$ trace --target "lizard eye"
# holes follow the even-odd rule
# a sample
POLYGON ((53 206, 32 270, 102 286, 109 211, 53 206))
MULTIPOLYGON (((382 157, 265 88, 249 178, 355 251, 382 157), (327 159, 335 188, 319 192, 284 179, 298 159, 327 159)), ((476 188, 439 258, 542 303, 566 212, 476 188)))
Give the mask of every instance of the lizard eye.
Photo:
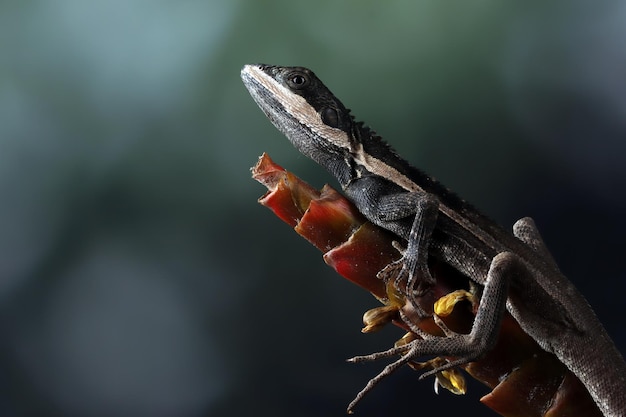
POLYGON ((329 126, 334 128, 338 128, 340 123, 338 112, 334 109, 329 107, 325 107, 320 113, 321 118, 323 123, 329 126))
POLYGON ((309 81, 308 77, 304 74, 300 72, 295 72, 290 74, 287 78, 287 82, 291 88, 297 89, 301 89, 307 86, 309 82, 309 81))

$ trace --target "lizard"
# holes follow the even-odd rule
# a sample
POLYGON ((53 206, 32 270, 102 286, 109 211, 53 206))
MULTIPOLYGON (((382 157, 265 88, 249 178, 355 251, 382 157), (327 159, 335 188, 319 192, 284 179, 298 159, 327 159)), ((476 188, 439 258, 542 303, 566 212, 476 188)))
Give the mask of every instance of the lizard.
POLYGON ((388 365, 362 389, 348 408, 349 413, 358 401, 382 379, 415 358, 428 355, 452 357, 456 359, 421 375, 420 378, 477 360, 495 344, 503 311, 508 310, 523 330, 545 350, 553 354, 581 381, 605 417, 626 417, 626 363, 586 300, 560 271, 532 219, 527 216, 514 223, 511 234, 437 181, 409 163, 369 127, 356 119, 311 70, 303 67, 288 67, 250 63, 242 68, 241 77, 252 98, 278 130, 282 132, 299 151, 329 171, 336 179, 347 196, 370 222, 393 233, 404 246, 401 259, 378 274, 392 280, 399 290, 401 281, 405 295, 419 313, 425 314, 415 300, 435 282, 428 271, 428 258, 434 257, 452 266, 483 290, 476 316, 469 334, 451 334, 446 337, 418 338, 406 345, 369 355, 353 357, 350 362, 369 361, 401 354, 401 358, 388 365))

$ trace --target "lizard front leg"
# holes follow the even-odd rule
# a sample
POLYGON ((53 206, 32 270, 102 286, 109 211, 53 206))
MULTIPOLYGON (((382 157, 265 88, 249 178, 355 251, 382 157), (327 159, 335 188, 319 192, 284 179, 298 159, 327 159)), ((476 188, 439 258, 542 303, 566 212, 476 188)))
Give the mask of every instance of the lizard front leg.
POLYGON ((511 252, 503 252, 493 258, 488 273, 480 303, 470 334, 454 334, 444 337, 434 337, 426 339, 417 339, 405 345, 369 355, 355 357, 348 360, 355 363, 375 360, 401 354, 401 358, 388 365, 359 392, 348 408, 348 412, 373 388, 384 378, 392 373, 403 365, 420 357, 428 355, 457 357, 457 359, 421 375, 421 379, 438 372, 471 362, 479 358, 492 348, 497 339, 501 322, 506 306, 509 284, 512 279, 531 279, 532 272, 520 258, 511 252))
POLYGON ((424 192, 410 192, 393 194, 380 197, 370 215, 375 216, 373 222, 405 238, 407 243, 401 259, 389 265, 379 273, 379 278, 387 281, 393 278, 395 287, 402 293, 406 295, 421 316, 426 316, 414 297, 420 295, 435 283, 428 268, 429 243, 437 221, 439 205, 438 199, 434 195, 424 192))

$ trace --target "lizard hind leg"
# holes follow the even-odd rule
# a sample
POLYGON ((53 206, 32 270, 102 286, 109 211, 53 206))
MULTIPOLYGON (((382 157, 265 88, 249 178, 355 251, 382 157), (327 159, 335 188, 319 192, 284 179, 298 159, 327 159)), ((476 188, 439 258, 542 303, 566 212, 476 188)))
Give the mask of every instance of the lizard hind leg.
POLYGON ((392 356, 398 354, 402 355, 399 359, 388 365, 362 389, 348 407, 348 412, 352 412, 357 403, 383 379, 404 365, 420 357, 429 355, 452 357, 456 359, 423 374, 420 379, 439 372, 474 361, 489 351, 496 342, 502 317, 505 310, 509 284, 512 275, 526 272, 523 262, 515 255, 509 252, 503 252, 494 257, 490 267, 478 310, 471 330, 469 334, 451 334, 441 337, 432 337, 425 339, 416 339, 406 344, 386 351, 364 356, 358 356, 349 360, 351 362, 358 362, 371 361, 392 356))

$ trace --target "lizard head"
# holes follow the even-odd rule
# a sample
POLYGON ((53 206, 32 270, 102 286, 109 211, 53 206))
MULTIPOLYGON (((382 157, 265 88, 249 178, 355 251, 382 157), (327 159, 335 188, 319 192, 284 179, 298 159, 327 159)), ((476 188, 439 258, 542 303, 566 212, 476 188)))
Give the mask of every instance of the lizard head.
POLYGON ((322 165, 338 177, 351 168, 353 161, 352 155, 359 149, 358 132, 361 125, 354 122, 349 110, 339 101, 311 70, 301 67, 285 67, 255 64, 244 66, 241 72, 242 81, 255 101, 272 122, 292 143, 300 152, 322 165))

